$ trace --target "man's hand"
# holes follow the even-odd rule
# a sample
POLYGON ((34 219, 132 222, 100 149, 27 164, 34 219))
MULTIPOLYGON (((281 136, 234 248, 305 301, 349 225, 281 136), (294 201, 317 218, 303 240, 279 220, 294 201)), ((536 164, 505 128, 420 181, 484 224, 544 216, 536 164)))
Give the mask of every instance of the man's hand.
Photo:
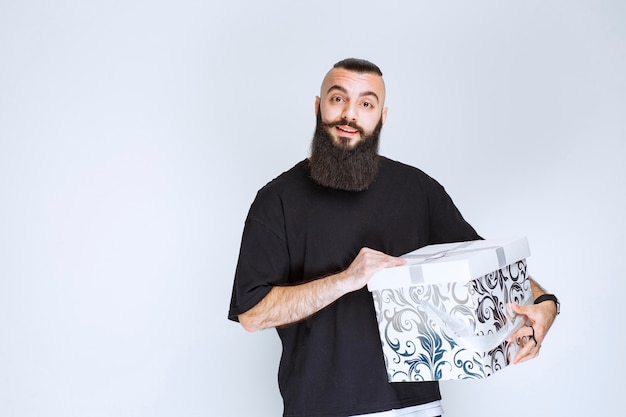
POLYGON ((375 273, 385 268, 406 265, 406 260, 388 255, 382 252, 367 248, 362 248, 351 264, 347 269, 340 273, 341 278, 347 286, 345 293, 362 289, 375 273))
POLYGON ((546 301, 539 304, 535 304, 526 306, 522 306, 515 304, 510 304, 511 311, 526 318, 526 325, 513 334, 508 340, 510 342, 518 339, 522 348, 513 360, 514 364, 529 360, 539 355, 540 349, 543 341, 548 331, 552 325, 557 315, 555 303, 546 301))

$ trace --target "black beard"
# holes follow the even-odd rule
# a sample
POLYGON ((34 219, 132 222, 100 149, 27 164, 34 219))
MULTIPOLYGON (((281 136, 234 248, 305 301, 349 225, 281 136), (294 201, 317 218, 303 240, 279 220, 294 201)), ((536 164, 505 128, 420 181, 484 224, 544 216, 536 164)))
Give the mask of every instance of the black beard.
POLYGON ((363 131, 357 126, 350 124, 351 127, 358 129, 362 139, 353 148, 349 148, 346 141, 336 145, 329 131, 331 127, 336 126, 338 122, 327 124, 322 122, 319 110, 317 116, 316 127, 311 146, 311 155, 309 162, 311 178, 320 185, 340 190, 351 191, 362 191, 367 189, 375 179, 378 173, 379 156, 378 152, 380 132, 382 128, 382 118, 378 123, 371 135, 364 135, 363 131))

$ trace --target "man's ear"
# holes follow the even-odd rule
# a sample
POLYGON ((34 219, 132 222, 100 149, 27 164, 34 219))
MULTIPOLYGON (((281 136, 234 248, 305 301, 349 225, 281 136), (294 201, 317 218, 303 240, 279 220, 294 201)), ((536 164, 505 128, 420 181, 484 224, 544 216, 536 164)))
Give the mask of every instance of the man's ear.
POLYGON ((315 113, 316 117, 319 111, 320 99, 320 97, 318 96, 316 96, 315 101, 315 113))
POLYGON ((382 123, 384 124, 386 120, 387 116, 387 112, 388 108, 386 107, 385 106, 382 110, 381 119, 382 123))

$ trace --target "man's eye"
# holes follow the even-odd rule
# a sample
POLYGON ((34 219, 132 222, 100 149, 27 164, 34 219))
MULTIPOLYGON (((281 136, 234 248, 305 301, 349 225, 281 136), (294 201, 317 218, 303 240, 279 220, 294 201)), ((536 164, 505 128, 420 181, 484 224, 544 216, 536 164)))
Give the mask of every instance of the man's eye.
POLYGON ((331 101, 336 102, 338 103, 343 101, 344 100, 340 97, 336 96, 332 98, 331 101))
POLYGON ((366 108, 371 108, 372 106, 372 104, 368 102, 365 102, 361 105, 366 108))

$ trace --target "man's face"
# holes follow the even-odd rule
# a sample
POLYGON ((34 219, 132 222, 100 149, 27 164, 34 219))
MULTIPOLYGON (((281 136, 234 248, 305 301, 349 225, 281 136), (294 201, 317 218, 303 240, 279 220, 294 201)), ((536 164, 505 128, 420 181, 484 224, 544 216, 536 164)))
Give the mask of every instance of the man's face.
POLYGON ((385 93, 383 78, 376 74, 352 72, 342 68, 334 68, 326 76, 322 84, 320 96, 316 98, 316 112, 320 112, 322 122, 326 125, 335 145, 347 149, 352 149, 366 136, 371 135, 379 122, 384 123, 388 108, 384 107, 385 93))

